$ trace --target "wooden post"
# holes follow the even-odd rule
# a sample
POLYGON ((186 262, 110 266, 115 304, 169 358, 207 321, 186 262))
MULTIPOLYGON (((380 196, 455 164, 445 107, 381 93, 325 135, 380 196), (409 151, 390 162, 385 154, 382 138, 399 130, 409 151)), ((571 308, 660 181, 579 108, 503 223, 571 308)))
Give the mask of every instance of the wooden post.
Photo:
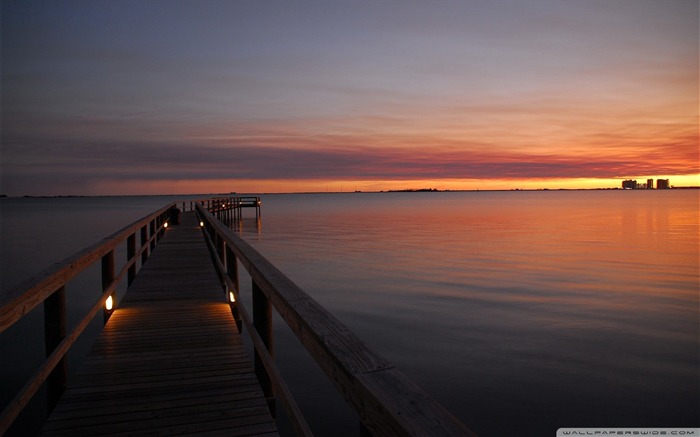
POLYGON ((226 261, 225 256, 226 256, 225 247, 225 242, 223 238, 217 233, 219 232, 215 232, 215 240, 217 252, 217 254, 223 265, 226 265, 226 261))
POLYGON ((156 241, 158 241, 162 236, 163 231, 162 227, 161 227, 164 221, 164 217, 160 214, 156 219, 156 226, 157 232, 156 241))
POLYGON ((227 246, 226 249, 226 261, 227 273, 229 277, 233 283, 237 292, 241 289, 239 287, 239 283, 238 266, 237 259, 231 248, 227 246))
MULTIPOLYGON (((47 298, 44 302, 45 353, 48 358, 65 337, 66 333, 66 315, 65 292, 65 286, 62 286, 47 298)), ((66 358, 64 356, 49 375, 47 379, 47 409, 50 414, 66 387, 66 358)))
MULTIPOLYGON (((240 290, 239 286, 238 265, 237 258, 231 249, 227 244, 226 249, 226 270, 227 274, 234 286, 236 293, 240 290)), ((231 302, 229 298, 229 305, 239 333, 242 331, 242 321, 237 302, 231 302)))
MULTIPOLYGON (((155 235, 156 231, 156 219, 154 219, 149 222, 149 231, 150 231, 149 235, 152 237, 155 235)), ((155 247, 156 243, 154 238, 150 243, 150 250, 153 251, 155 247)))
MULTIPOLYGON (((115 277, 115 271, 114 250, 112 250, 102 257, 102 291, 105 292, 115 277)), ((106 305, 103 309, 103 314, 104 324, 106 324, 112 312, 111 310, 107 310, 106 305)), ((112 298, 113 306, 117 303, 113 301, 115 297, 114 292, 110 295, 112 298)))
MULTIPOLYGON (((140 234, 141 232, 141 244, 142 248, 148 241, 148 230, 147 225, 144 225, 141 229, 140 234)), ((144 265, 147 260, 149 255, 148 252, 149 250, 147 246, 142 253, 141 258, 141 262, 142 266, 144 265)))
MULTIPOLYGON (((135 256, 136 252, 136 234, 134 233, 127 238, 127 263, 135 256)), ((131 285, 136 275, 136 264, 135 262, 128 268, 127 284, 131 285)))
MULTIPOLYGON (((214 236, 213 241, 215 248, 216 254, 222 265, 226 267, 226 245, 224 240, 216 230, 214 230, 214 236)), ((225 278, 226 272, 221 272, 217 268, 217 275, 219 278, 223 288, 227 290, 225 278)), ((228 301, 228 294, 226 298, 228 301)))
MULTIPOLYGON (((253 323, 259 335, 263 341, 271 357, 274 358, 273 336, 272 323, 272 306, 270 301, 255 282, 254 280, 252 284, 253 310, 253 323)), ((267 399, 268 407, 272 416, 276 418, 276 408, 274 394, 274 388, 261 359, 256 351, 254 355, 254 364, 256 375, 267 399)))

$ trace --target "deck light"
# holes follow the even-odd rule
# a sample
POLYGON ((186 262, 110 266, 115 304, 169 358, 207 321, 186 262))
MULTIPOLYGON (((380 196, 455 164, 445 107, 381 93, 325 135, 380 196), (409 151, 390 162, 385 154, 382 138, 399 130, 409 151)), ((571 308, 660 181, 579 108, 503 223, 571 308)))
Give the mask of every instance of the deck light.
POLYGON ((202 221, 199 222, 200 227, 204 227, 204 222, 202 221))
POLYGON ((165 227, 163 228, 167 228, 168 226, 168 222, 165 222, 163 226, 165 227))
POLYGON ((105 304, 105 309, 108 311, 112 311, 114 302, 113 301, 113 296, 111 295, 106 299, 105 304))
POLYGON ((229 291, 229 299, 230 303, 235 303, 235 297, 233 291, 229 291))

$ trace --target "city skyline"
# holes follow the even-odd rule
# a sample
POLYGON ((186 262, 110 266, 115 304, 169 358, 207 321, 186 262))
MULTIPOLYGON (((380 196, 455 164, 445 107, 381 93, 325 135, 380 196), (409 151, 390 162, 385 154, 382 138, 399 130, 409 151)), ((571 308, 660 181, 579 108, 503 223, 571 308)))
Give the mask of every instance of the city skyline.
POLYGON ((619 187, 621 179, 671 179, 675 186, 700 186, 698 138, 698 3, 694 1, 584 2, 525 1, 469 2, 253 2, 241 1, 53 2, 2 1, 3 106, 0 193, 11 195, 177 194, 219 192, 378 191, 419 187, 461 190, 619 187))
POLYGON ((674 188, 670 183, 670 179, 656 179, 656 188, 654 185, 654 179, 650 178, 643 182, 637 182, 637 180, 631 179, 622 181, 621 187, 624 189, 667 189, 674 188))

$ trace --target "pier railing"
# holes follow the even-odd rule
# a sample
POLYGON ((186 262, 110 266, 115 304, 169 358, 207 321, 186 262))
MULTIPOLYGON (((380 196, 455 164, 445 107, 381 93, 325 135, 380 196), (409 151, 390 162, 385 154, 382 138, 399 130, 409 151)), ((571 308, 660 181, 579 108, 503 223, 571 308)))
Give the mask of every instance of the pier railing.
POLYGON ((51 410, 64 390, 66 383, 66 354, 96 315, 102 311, 105 324, 115 305, 115 290, 126 275, 129 285, 136 275, 137 262, 140 257, 142 266, 149 256, 149 251, 153 251, 167 224, 175 204, 170 204, 134 222, 101 241, 67 258, 14 288, 0 304, 0 334, 43 302, 46 360, 0 414, 0 435, 4 435, 16 418, 43 384, 47 382, 48 409, 51 410), (101 262, 102 282, 101 293, 95 303, 68 334, 66 323, 66 285, 77 275, 98 261, 101 262), (127 259, 117 274, 115 268, 115 249, 126 242, 127 259), (137 236, 141 238, 137 248, 137 236))
POLYGON ((227 196, 225 197, 217 197, 204 199, 185 201, 182 202, 182 211, 195 210, 196 204, 204 207, 216 217, 221 220, 238 220, 242 219, 242 209, 251 208, 255 209, 256 218, 259 218, 261 214, 261 198, 257 196, 227 196))
POLYGON ((234 316, 242 319, 254 344, 256 373, 274 412, 274 399, 278 395, 298 435, 312 435, 308 427, 274 363, 272 317, 272 307, 276 310, 343 397, 359 416, 362 434, 402 436, 464 436, 475 435, 401 372, 370 349, 344 325, 242 239, 201 205, 197 203, 196 210, 200 217, 219 271, 220 277, 227 289, 234 316), (242 305, 239 295, 238 261, 246 269, 252 280, 252 318, 242 305))

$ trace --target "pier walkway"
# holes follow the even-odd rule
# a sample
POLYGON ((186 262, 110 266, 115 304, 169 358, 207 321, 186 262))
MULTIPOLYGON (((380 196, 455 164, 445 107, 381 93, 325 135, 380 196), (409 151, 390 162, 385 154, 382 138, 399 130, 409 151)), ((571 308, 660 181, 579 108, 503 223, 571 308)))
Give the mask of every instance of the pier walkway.
MULTIPOLYGON (((273 318, 277 315, 327 377, 357 416, 361 436, 476 436, 390 362, 384 359, 231 229, 228 223, 240 218, 240 203, 217 198, 191 202, 188 213, 184 201, 182 213, 173 202, 130 224, 102 240, 53 265, 11 290, 0 302, 0 334, 43 305, 45 360, 0 413, 0 436, 12 432, 11 428, 20 414, 33 414, 37 421, 45 418, 24 409, 42 387, 46 387, 46 411, 50 413, 41 433, 48 436, 131 435, 183 435, 270 436, 279 434, 275 418, 278 402, 284 409, 284 425, 300 436, 312 437, 312 430, 275 362, 273 318), (72 279, 89 268, 101 266, 101 293, 79 321, 69 326, 66 316, 66 296, 71 293, 72 279), (103 313, 104 329, 72 378, 68 379, 66 354, 98 314, 103 313), (252 312, 241 303, 239 265, 251 283, 252 312), (253 360, 249 358, 238 332, 246 333, 253 346, 253 360), (122 280, 130 285, 117 306, 114 301, 122 280), (115 252, 125 243, 126 259, 116 260, 115 252)), ((255 197, 254 206, 259 209, 260 201, 255 197)))
POLYGON ((194 212, 181 214, 181 224, 168 227, 166 233, 137 276, 74 377, 70 382, 44 427, 42 435, 94 435, 147 434, 170 435, 182 434, 238 436, 255 435, 277 435, 276 424, 268 409, 266 400, 238 332, 194 212))

